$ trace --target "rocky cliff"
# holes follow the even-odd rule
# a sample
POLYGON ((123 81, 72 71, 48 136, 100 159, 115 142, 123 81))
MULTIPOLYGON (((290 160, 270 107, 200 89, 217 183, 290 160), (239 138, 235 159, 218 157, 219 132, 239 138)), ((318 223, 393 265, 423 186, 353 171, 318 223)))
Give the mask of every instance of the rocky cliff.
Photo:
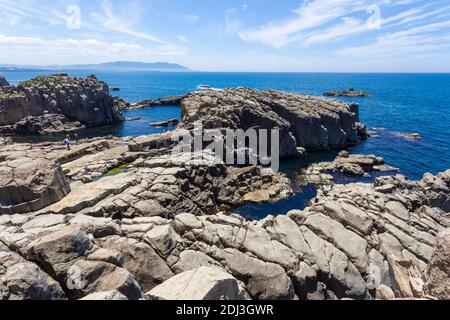
POLYGON ((367 137, 364 126, 359 123, 359 110, 358 105, 344 103, 319 97, 304 96, 270 90, 264 91, 240 88, 221 91, 204 91, 191 94, 182 100, 183 113, 182 126, 189 129, 193 127, 195 121, 201 120, 205 129, 217 129, 226 128, 247 130, 251 128, 258 129, 269 129, 278 128, 280 132, 281 157, 297 156, 300 148, 305 148, 309 150, 319 150, 342 147, 356 143, 367 137))
POLYGON ((83 126, 100 126, 120 122, 124 120, 115 99, 110 95, 108 85, 98 80, 94 75, 86 78, 72 78, 63 74, 44 76, 23 82, 15 87, 7 87, 0 89, 0 125, 4 131, 36 134, 52 127, 55 132, 58 127, 65 131, 64 124, 76 128, 83 126))

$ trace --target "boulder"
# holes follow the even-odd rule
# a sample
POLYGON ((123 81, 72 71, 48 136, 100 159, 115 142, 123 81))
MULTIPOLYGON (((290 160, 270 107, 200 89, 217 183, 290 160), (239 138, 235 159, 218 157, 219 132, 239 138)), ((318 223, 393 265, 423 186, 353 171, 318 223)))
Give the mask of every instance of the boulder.
POLYGON ((14 154, 9 156, 10 160, 2 162, 2 166, 6 169, 0 170, 0 214, 24 213, 39 210, 56 202, 62 199, 69 193, 71 189, 60 165, 53 160, 38 157, 32 158, 14 154))
POLYGON ((71 266, 67 275, 66 283, 71 299, 80 299, 85 296, 96 292, 117 291, 130 300, 138 300, 142 298, 143 294, 139 285, 128 270, 116 266, 108 263, 95 261, 78 260, 71 266))
POLYGON ((58 231, 49 234, 30 243, 27 247, 27 257, 36 262, 40 265, 44 266, 46 272, 57 278, 61 281, 64 281, 68 271, 75 260, 81 257, 87 256, 88 252, 92 249, 93 244, 88 236, 83 232, 82 232, 80 227, 76 225, 71 225, 58 231))
POLYGON ((389 264, 390 268, 391 278, 393 289, 395 296, 399 298, 422 298, 424 295, 423 287, 424 287, 423 275, 420 268, 417 263, 413 260, 406 260, 400 259, 392 254, 388 259, 389 264))
POLYGON ((426 272, 425 292, 429 295, 442 300, 450 300, 450 233, 450 229, 447 229, 438 235, 433 255, 426 272))
POLYGON ((134 239, 130 239, 113 236, 102 240, 102 246, 111 250, 117 250, 122 254, 123 267, 129 271, 137 281, 144 292, 147 292, 170 278, 174 275, 172 271, 167 264, 155 251, 152 247, 147 244, 134 239))
POLYGON ((156 226, 144 235, 144 240, 160 253, 161 255, 166 257, 170 255, 170 254, 176 247, 178 242, 181 242, 182 240, 178 235, 172 228, 170 225, 166 225, 162 226, 156 226))
POLYGON ((175 276, 147 293, 146 297, 151 300, 233 300, 245 300, 245 292, 240 286, 237 280, 229 274, 218 268, 199 267, 200 268, 185 272, 175 276))
POLYGON ((257 300, 293 300, 295 296, 294 288, 291 280, 284 270, 280 265, 272 263, 268 263, 245 254, 235 249, 226 249, 218 254, 220 258, 225 259, 226 265, 234 276, 244 282, 251 297, 257 300))
POLYGON ((0 300, 4 299, 13 300, 62 300, 67 299, 65 294, 59 283, 40 268, 37 264, 26 261, 19 256, 12 253, 0 252, 0 260, 2 267, 0 267, 0 295, 0 300))

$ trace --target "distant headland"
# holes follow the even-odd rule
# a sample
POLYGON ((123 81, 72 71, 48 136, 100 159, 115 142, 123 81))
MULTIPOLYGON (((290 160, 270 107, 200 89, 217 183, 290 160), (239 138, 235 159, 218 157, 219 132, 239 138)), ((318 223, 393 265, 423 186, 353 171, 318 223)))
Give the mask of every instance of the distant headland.
POLYGON ((32 65, 26 65, 0 64, 0 71, 54 71, 62 70, 85 71, 105 71, 120 72, 143 71, 153 71, 157 72, 159 71, 170 72, 191 71, 190 69, 179 64, 164 62, 157 62, 151 63, 143 62, 121 61, 116 61, 114 62, 109 62, 97 64, 84 64, 62 65, 48 65, 44 66, 32 65))

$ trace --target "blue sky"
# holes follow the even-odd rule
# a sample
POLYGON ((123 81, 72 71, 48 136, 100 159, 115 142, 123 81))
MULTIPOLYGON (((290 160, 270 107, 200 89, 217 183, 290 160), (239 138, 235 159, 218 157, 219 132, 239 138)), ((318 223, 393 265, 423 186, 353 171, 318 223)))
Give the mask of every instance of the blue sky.
POLYGON ((228 0, 224 1, 208 0, 137 0, 133 1, 97 0, 0 0, 0 64, 57 64, 96 63, 120 60, 128 60, 149 62, 164 61, 179 63, 196 70, 209 71, 261 71, 376 72, 450 72, 450 0, 228 0))

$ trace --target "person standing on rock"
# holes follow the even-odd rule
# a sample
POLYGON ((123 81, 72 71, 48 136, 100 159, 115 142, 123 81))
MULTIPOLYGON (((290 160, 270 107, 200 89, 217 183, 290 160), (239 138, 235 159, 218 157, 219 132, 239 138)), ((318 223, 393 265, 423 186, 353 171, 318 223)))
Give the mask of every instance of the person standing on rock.
POLYGON ((71 143, 72 143, 68 134, 64 140, 64 145, 68 146, 67 147, 67 150, 71 150, 71 143))

